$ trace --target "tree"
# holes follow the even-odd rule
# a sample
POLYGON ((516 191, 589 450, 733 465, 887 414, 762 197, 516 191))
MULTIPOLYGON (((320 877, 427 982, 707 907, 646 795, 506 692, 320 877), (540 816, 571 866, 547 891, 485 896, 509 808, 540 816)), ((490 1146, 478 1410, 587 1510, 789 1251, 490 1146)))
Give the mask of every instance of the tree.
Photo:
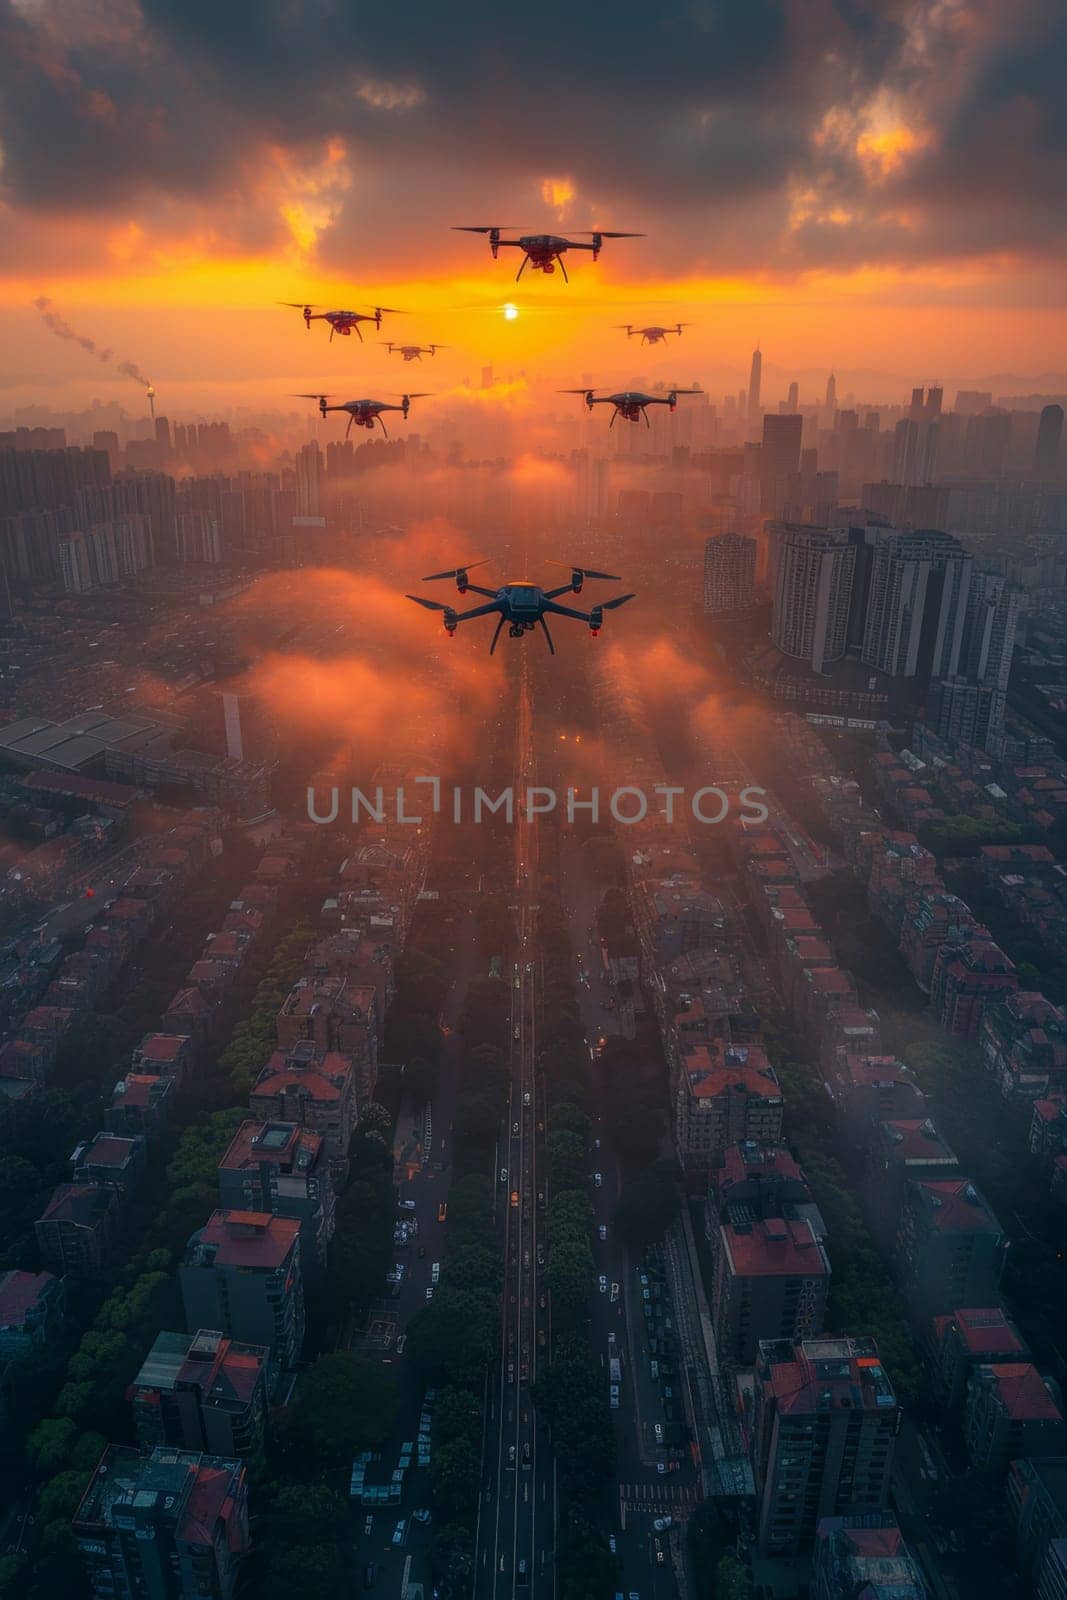
POLYGON ((748 1569, 733 1555, 726 1555, 719 1562, 716 1568, 713 1592, 714 1600, 749 1600, 752 1595, 752 1584, 748 1569))
POLYGON ((70 1417, 53 1417, 45 1419, 34 1428, 27 1441, 27 1452, 36 1471, 44 1477, 50 1478, 57 1474, 67 1465, 78 1436, 77 1426, 70 1417))
POLYGON ((91 1473, 83 1471, 67 1470, 59 1473, 48 1482, 39 1497, 39 1515, 42 1525, 58 1521, 68 1522, 72 1519, 88 1485, 91 1473))
POLYGON ((379 1364, 345 1351, 322 1356, 300 1374, 287 1424, 295 1447, 322 1468, 347 1464, 360 1450, 378 1448, 387 1438, 399 1405, 395 1380, 379 1364))
POLYGON ((409 1325, 409 1334, 414 1350, 423 1364, 455 1383, 465 1385, 477 1382, 489 1360, 496 1342, 499 1320, 497 1297, 489 1291, 455 1288, 443 1281, 430 1303, 414 1317, 409 1325))

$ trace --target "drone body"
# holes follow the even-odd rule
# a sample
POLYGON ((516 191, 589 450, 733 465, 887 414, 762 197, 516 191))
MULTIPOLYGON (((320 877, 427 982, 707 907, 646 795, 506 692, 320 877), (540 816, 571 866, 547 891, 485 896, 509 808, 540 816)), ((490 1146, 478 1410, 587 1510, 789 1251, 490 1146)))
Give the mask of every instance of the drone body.
POLYGON ((314 320, 324 320, 330 327, 330 343, 335 334, 348 338, 354 331, 362 343, 363 337, 359 326, 360 322, 372 322, 380 329, 383 314, 399 314, 395 308, 377 307, 371 312, 363 312, 344 310, 318 310, 311 303, 279 302, 284 305, 301 310, 308 330, 314 320))
POLYGON ((592 389, 567 389, 559 392, 583 395, 590 412, 596 404, 611 404, 614 408, 609 426, 612 427, 619 416, 630 422, 636 423, 642 420, 650 427, 646 408, 650 405, 666 405, 672 413, 676 408, 678 396, 697 393, 702 391, 689 389, 672 389, 664 395, 649 395, 639 391, 624 391, 598 397, 592 389))
POLYGON ((384 435, 388 438, 388 432, 381 414, 388 411, 400 411, 406 421, 412 399, 426 397, 425 393, 404 394, 397 403, 371 399, 351 400, 336 404, 329 404, 330 395, 319 393, 303 393, 292 397, 316 400, 323 418, 330 411, 343 411, 349 416, 344 438, 347 438, 353 425, 371 430, 376 426, 380 426, 384 435))
POLYGON ((497 259, 500 247, 517 248, 523 252, 523 259, 516 276, 516 282, 520 280, 528 265, 548 275, 554 274, 557 261, 565 282, 570 282, 563 257, 567 250, 590 251, 593 261, 597 260, 605 239, 643 237, 637 233, 594 231, 578 240, 552 234, 522 234, 513 239, 501 238, 505 228, 498 226, 458 226, 452 231, 466 231, 487 235, 493 257, 497 259))
POLYGON ((642 328, 637 328, 630 325, 617 325, 620 329, 624 329, 629 337, 640 336, 642 345, 651 344, 666 343, 668 335, 680 336, 682 329, 691 325, 679 323, 672 327, 655 325, 642 328))
POLYGON ((556 603, 560 595, 580 592, 587 578, 609 581, 620 581, 617 576, 572 566, 570 582, 547 591, 528 580, 513 581, 494 590, 469 583, 469 573, 479 562, 428 576, 424 581, 454 579, 460 595, 471 591, 486 598, 488 603, 460 613, 450 606, 413 595, 406 597, 425 608, 442 612, 444 629, 451 637, 459 623, 495 613, 499 618, 490 646, 490 656, 494 653, 500 634, 507 623, 509 638, 519 639, 539 625, 544 633, 550 653, 556 654, 545 618, 547 614, 585 622, 594 638, 601 632, 604 611, 617 608, 633 598, 633 593, 620 596, 595 606, 586 612, 556 603))
POLYGON ((399 353, 405 361, 420 360, 423 354, 434 356, 439 349, 444 349, 449 347, 439 344, 432 344, 425 347, 412 344, 399 345, 388 341, 386 345, 388 353, 399 353))

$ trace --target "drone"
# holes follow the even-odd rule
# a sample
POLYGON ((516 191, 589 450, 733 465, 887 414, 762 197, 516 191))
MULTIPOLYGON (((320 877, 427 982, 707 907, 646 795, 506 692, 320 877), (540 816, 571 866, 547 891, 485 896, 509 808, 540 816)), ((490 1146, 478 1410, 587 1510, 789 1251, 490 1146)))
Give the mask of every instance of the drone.
POLYGON ((426 347, 415 345, 398 345, 388 341, 386 345, 387 351, 391 354, 395 351, 401 354, 406 363, 415 359, 421 360, 422 354, 435 355, 439 349, 446 349, 450 347, 439 344, 432 344, 426 347))
MULTIPOLYGON (((594 605, 588 612, 556 603, 560 595, 581 592, 585 580, 621 581, 617 576, 572 565, 570 582, 547 591, 527 580, 510 582, 495 590, 469 583, 469 572, 486 563, 487 559, 430 575, 422 581, 455 580, 460 595, 470 592, 487 597, 488 603, 459 613, 451 606, 414 595, 405 596, 426 609, 442 612, 445 632, 452 637, 459 623, 479 617, 497 613, 499 618, 488 652, 493 655, 503 627, 508 623, 508 638, 521 639, 539 624, 545 636, 550 654, 556 653, 545 619, 546 615, 561 616, 586 623, 593 638, 601 632, 604 612, 620 607, 635 597, 631 592, 594 605)), ((567 566, 559 562, 551 562, 557 566, 567 566)))
POLYGON ((631 325, 614 325, 620 329, 624 329, 629 337, 640 335, 642 344, 655 344, 666 341, 668 335, 680 335, 683 328, 692 325, 688 323, 684 324, 679 322, 673 327, 667 327, 654 325, 642 328, 635 328, 631 325))
POLYGON ((620 414, 625 420, 636 423, 643 419, 647 426, 651 427, 646 409, 649 405, 664 404, 673 412, 676 408, 679 395, 701 393, 699 389, 684 389, 674 388, 664 395, 650 395, 637 391, 627 391, 597 397, 592 389, 566 389, 558 392, 583 395, 589 411, 598 403, 610 403, 614 408, 609 427, 613 427, 620 414))
POLYGON ((468 231, 488 236, 493 259, 497 259, 500 247, 513 247, 523 251, 523 259, 514 281, 519 282, 528 264, 548 275, 554 274, 557 260, 565 282, 570 282, 562 254, 569 249, 591 251, 593 260, 597 260, 605 239, 644 237, 638 233, 595 231, 588 234, 589 243, 571 238, 549 234, 523 234, 513 239, 503 239, 500 234, 507 230, 501 226, 457 226, 452 231, 468 231))
POLYGON ((373 430, 376 424, 381 427, 383 434, 388 438, 388 431, 381 416, 384 411, 401 411, 406 421, 412 399, 428 397, 425 393, 403 394, 399 404, 373 399, 358 399, 332 405, 327 403, 331 396, 320 393, 301 393, 291 397, 317 400, 322 417, 330 411, 343 411, 348 413, 348 422, 345 432, 346 439, 353 425, 373 430))
POLYGON ((330 343, 335 333, 348 338, 354 330, 361 343, 364 339, 358 324, 364 321, 373 322, 380 330, 382 315, 387 314, 401 314, 396 308, 378 307, 369 312, 362 312, 346 310, 319 310, 309 303, 278 302, 278 304, 301 310, 309 331, 313 320, 326 320, 330 326, 330 343))

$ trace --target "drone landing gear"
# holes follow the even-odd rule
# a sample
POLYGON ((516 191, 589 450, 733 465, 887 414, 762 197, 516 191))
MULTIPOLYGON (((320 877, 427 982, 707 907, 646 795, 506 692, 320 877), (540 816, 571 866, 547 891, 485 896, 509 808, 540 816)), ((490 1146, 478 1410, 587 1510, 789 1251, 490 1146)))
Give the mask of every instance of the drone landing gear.
POLYGON ((543 615, 539 619, 540 625, 544 633, 550 654, 554 655, 555 653, 553 642, 543 615))
POLYGON ((495 651, 500 634, 504 625, 505 617, 501 615, 496 628, 491 642, 489 654, 492 655, 495 651))

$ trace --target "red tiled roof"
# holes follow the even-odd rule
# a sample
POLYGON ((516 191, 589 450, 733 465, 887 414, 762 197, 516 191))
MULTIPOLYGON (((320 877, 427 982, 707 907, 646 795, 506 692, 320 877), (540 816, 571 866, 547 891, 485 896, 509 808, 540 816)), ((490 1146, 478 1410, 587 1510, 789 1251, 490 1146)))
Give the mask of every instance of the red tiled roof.
POLYGON ((197 1236, 200 1243, 214 1246, 216 1265, 239 1267, 257 1267, 269 1270, 278 1268, 285 1262, 300 1231, 300 1221, 267 1213, 216 1210, 197 1236))
POLYGON ((1036 1367, 1029 1363, 993 1364, 988 1370, 992 1372, 1000 1402, 1011 1420, 1062 1420, 1062 1415, 1052 1398, 1036 1367))
POLYGON ((724 1225, 721 1230, 723 1243, 736 1277, 775 1276, 828 1276, 828 1267, 808 1221, 792 1221, 776 1218, 755 1222, 749 1231, 740 1231, 733 1225, 724 1225))
POLYGON ((15 1269, 0 1274, 0 1327, 20 1327, 52 1282, 56 1281, 53 1274, 46 1272, 35 1274, 15 1269))

